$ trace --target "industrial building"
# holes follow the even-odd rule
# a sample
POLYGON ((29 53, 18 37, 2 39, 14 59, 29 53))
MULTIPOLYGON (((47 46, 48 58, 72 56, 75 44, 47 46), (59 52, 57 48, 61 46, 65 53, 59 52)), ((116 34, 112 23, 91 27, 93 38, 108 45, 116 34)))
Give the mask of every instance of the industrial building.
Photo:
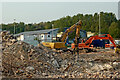
POLYGON ((16 39, 19 40, 32 44, 33 45, 35 45, 39 43, 35 40, 36 36, 41 42, 50 42, 54 39, 52 38, 56 38, 58 30, 60 29, 57 28, 55 29, 48 29, 44 30, 30 31, 24 32, 14 35, 18 38, 16 39))

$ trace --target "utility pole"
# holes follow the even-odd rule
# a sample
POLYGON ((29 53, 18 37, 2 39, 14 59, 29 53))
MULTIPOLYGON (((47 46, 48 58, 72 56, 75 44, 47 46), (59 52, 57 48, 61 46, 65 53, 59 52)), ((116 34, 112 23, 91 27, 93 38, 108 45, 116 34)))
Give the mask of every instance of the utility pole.
POLYGON ((101 34, 101 30, 100 23, 100 12, 99 14, 99 36, 101 34))
POLYGON ((14 19, 14 36, 15 34, 15 23, 16 19, 14 19))

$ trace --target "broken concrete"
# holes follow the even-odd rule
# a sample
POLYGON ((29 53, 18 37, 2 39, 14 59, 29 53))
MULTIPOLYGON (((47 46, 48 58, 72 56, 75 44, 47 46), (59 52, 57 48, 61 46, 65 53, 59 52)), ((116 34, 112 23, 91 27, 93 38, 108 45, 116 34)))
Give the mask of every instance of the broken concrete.
POLYGON ((2 45, 3 43, 3 54, 2 59, 3 73, 3 77, 12 77, 18 78, 16 77, 23 78, 37 78, 35 77, 42 78, 120 78, 120 61, 119 61, 117 56, 114 52, 114 50, 107 50, 103 52, 92 52, 87 54, 83 53, 78 54, 80 55, 72 54, 70 53, 72 52, 58 52, 52 51, 52 50, 47 48, 42 45, 39 44, 38 47, 33 46, 21 41, 17 41, 12 35, 7 33, 3 33, 2 36, 3 40, 2 45))

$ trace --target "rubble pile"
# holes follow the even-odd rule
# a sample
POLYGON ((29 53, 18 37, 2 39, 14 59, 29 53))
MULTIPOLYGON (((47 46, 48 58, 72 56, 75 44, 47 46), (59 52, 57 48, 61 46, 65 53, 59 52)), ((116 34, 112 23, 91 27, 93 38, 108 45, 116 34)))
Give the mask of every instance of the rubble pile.
POLYGON ((75 54, 71 54, 71 52, 55 52, 50 49, 47 48, 42 45, 39 44, 38 47, 33 46, 21 41, 17 41, 12 35, 5 33, 4 32, 4 36, 2 33, 3 43, 3 54, 2 58, 3 74, 4 77, 14 77, 35 78, 33 77, 38 78, 120 78, 120 58, 115 54, 113 50, 102 51, 98 52, 93 52, 85 54, 86 53, 75 54))
POLYGON ((3 31, 3 33, 2 31, 0 35, 2 35, 2 45, 5 49, 6 48, 15 43, 16 41, 17 43, 16 37, 15 37, 8 32, 7 31, 3 31))
POLYGON ((56 69, 58 67, 60 66, 56 65, 57 61, 55 60, 54 59, 53 52, 54 54, 54 52, 48 49, 45 49, 41 44, 41 47, 35 47, 24 42, 18 41, 16 41, 14 37, 11 34, 11 36, 8 34, 1 34, 4 35, 3 38, 3 54, 2 58, 3 74, 5 76, 18 77, 22 76, 23 77, 33 77, 37 75, 41 75, 46 76, 49 74, 55 73, 55 71, 58 72, 56 69))
POLYGON ((59 59, 58 61, 61 67, 61 70, 64 70, 64 75, 68 76, 70 78, 120 78, 120 60, 119 60, 117 55, 112 52, 114 51, 107 51, 109 52, 100 53, 102 52, 98 53, 82 54, 77 55, 65 54, 64 53, 62 54, 57 55, 56 58, 58 55, 59 59))

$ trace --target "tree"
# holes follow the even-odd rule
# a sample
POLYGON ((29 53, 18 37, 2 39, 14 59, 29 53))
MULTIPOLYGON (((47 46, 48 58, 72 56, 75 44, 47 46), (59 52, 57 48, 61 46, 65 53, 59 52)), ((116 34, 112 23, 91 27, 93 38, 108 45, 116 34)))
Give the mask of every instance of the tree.
POLYGON ((120 36, 120 29, 118 27, 118 23, 114 22, 112 22, 109 28, 109 33, 112 37, 117 38, 119 38, 120 36))
MULTIPOLYGON (((16 32, 18 33, 26 31, 33 31, 37 30, 50 29, 52 28, 52 24, 54 24, 54 28, 59 28, 59 31, 64 31, 64 28, 67 27, 69 28, 70 27, 74 24, 80 20, 82 20, 82 30, 91 31, 96 33, 96 35, 99 31, 99 14, 97 13, 93 14, 95 15, 89 14, 84 14, 86 15, 80 14, 78 14, 73 16, 69 16, 63 17, 59 19, 51 21, 37 23, 33 23, 25 24, 24 22, 16 23, 15 22, 16 26, 16 32)), ((120 29, 120 20, 117 20, 115 14, 111 13, 104 12, 100 12, 100 16, 101 20, 100 18, 101 33, 111 33, 115 38, 115 36, 116 34, 118 37, 118 33, 117 35, 116 33, 116 32, 110 32, 110 29, 112 30, 112 26, 111 28, 108 28, 113 25, 110 23, 116 22, 114 23, 119 25, 116 27, 114 27, 118 30, 117 31, 120 29), (113 34, 114 34, 115 34, 114 36, 113 34)), ((11 32, 12 33, 14 33, 14 23, 10 23, 12 24, 0 24, 2 25, 2 29, 5 30, 7 30, 11 32)))

